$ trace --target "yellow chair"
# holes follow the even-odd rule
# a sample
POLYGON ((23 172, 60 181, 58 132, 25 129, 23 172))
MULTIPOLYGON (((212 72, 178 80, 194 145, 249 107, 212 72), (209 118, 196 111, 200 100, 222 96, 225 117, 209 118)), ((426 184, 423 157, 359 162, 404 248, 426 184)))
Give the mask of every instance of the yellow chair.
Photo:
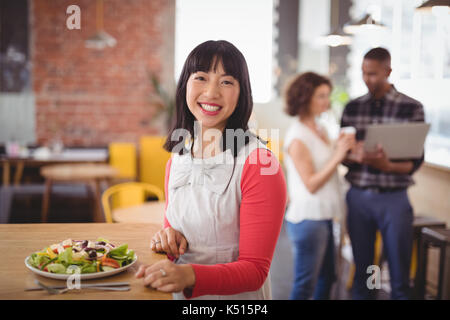
POLYGON ((274 153, 281 165, 283 162, 283 160, 284 158, 282 149, 283 145, 283 140, 279 140, 277 144, 277 142, 273 143, 272 140, 268 139, 267 147, 274 153))
POLYGON ((110 200, 110 197, 116 198, 116 201, 112 202, 117 205, 112 207, 115 209, 122 208, 137 205, 144 203, 148 195, 152 195, 156 196, 159 201, 164 201, 164 195, 163 191, 159 188, 153 185, 145 183, 135 182, 128 182, 126 183, 118 184, 111 187, 106 190, 102 195, 102 199, 101 199, 105 215, 105 218, 108 223, 113 223, 111 208, 109 200, 110 200))
POLYGON ((137 155, 136 148, 135 144, 131 143, 109 143, 109 162, 112 167, 116 168, 119 172, 118 179, 123 179, 136 180, 137 176, 137 155))
POLYGON ((418 264, 417 266, 418 256, 418 241, 416 238, 413 242, 412 253, 411 258, 410 275, 410 279, 415 279, 417 272, 418 264))
POLYGON ((171 156, 171 153, 166 151, 163 146, 167 137, 163 136, 144 136, 140 138, 139 172, 139 180, 142 182, 151 184, 156 186, 162 190, 164 190, 165 168, 167 162, 171 156))

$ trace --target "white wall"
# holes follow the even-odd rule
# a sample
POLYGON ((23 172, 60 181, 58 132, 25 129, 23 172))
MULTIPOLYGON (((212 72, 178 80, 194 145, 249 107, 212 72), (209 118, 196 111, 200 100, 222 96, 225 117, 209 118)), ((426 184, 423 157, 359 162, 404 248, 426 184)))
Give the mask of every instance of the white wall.
MULTIPOLYGON (((298 72, 313 71, 322 74, 327 75, 329 70, 329 48, 318 43, 317 38, 330 32, 330 0, 300 0, 299 13, 299 45, 298 72)), ((267 129, 269 134, 271 128, 279 129, 280 139, 284 139, 285 131, 295 119, 284 113, 284 97, 274 97, 269 103, 254 105, 254 119, 257 121, 258 129, 267 129)))
POLYGON ((279 129, 279 138, 283 140, 286 130, 294 119, 283 112, 284 104, 281 98, 277 98, 268 103, 264 104, 254 104, 252 120, 256 120, 257 128, 260 129, 267 129, 270 136, 270 129, 279 129))
POLYGON ((330 0, 300 0, 299 31, 299 71, 312 71, 323 74, 328 74, 329 70, 329 50, 328 46, 322 44, 317 40, 330 32, 330 0))

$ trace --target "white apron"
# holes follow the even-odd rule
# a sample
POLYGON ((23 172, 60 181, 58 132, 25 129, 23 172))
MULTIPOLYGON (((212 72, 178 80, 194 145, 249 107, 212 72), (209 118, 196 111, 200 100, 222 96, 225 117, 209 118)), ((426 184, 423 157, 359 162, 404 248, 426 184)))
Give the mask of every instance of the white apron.
MULTIPOLYGON (((240 150, 236 158, 234 158, 230 149, 213 157, 202 159, 193 158, 190 151, 184 155, 174 154, 172 161, 168 186, 169 200, 166 212, 167 219, 172 227, 184 234, 188 243, 188 251, 173 262, 179 264, 198 264, 209 265, 229 263, 237 260, 239 253, 239 237, 240 231, 239 218, 241 198, 241 191, 240 184, 243 167, 247 158, 254 149, 267 147, 255 137, 251 136, 248 144, 240 150)), ((259 290, 231 295, 206 295, 196 298, 214 300, 231 299, 242 300, 271 299, 270 275, 259 290)), ((185 299, 183 292, 173 294, 173 299, 185 299)))

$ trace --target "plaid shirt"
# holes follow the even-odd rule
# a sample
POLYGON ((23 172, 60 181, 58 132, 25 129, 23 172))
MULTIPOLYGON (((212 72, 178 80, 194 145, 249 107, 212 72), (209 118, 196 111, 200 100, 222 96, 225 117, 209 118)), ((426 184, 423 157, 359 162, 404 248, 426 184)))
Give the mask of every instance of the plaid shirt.
MULTIPOLYGON (((370 93, 349 102, 344 109, 341 121, 341 127, 350 126, 355 127, 357 131, 356 138, 359 141, 365 138, 366 127, 371 124, 382 123, 417 122, 424 122, 424 111, 421 103, 399 92, 392 86, 390 91, 382 98, 377 101, 370 93)), ((353 186, 364 188, 370 187, 379 188, 406 188, 414 183, 411 176, 420 166, 423 162, 424 156, 419 159, 405 159, 401 161, 409 160, 413 161, 414 166, 412 171, 408 174, 386 173, 364 164, 350 163, 344 163, 349 169, 346 178, 353 186)))

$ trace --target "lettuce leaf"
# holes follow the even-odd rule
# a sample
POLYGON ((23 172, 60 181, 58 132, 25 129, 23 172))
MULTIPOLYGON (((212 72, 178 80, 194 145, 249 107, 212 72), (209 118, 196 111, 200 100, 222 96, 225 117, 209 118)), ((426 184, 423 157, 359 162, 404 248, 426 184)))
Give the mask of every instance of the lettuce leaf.
POLYGON ((39 257, 36 253, 33 253, 30 257, 28 261, 31 266, 32 264, 32 266, 37 268, 39 265, 39 261, 38 263, 39 257))
POLYGON ((127 254, 129 260, 134 260, 135 254, 134 250, 129 250, 129 252, 127 254))
POLYGON ((63 274, 66 273, 66 268, 63 264, 57 263, 54 263, 47 265, 47 270, 52 273, 59 273, 63 274))
POLYGON ((81 267, 76 265, 71 265, 66 269, 66 273, 69 274, 77 274, 81 273, 81 267))
POLYGON ((127 257, 128 244, 124 244, 114 249, 109 252, 108 256, 115 259, 123 259, 127 257))
POLYGON ((97 272, 96 266, 96 262, 92 263, 90 263, 83 266, 82 265, 81 272, 82 273, 93 273, 97 272))
POLYGON ((129 250, 127 254, 123 256, 113 256, 111 257, 119 263, 120 267, 122 267, 129 264, 134 260, 135 254, 133 250, 129 250))
POLYGON ((37 265, 36 261, 37 259, 37 255, 38 254, 34 253, 32 254, 31 254, 28 260, 28 262, 31 266, 36 267, 37 265))
POLYGON ((72 247, 68 247, 62 252, 58 255, 58 260, 61 264, 62 263, 67 266, 71 264, 72 264, 72 247))
POLYGON ((29 261, 29 262, 33 267, 38 268, 40 267, 38 266, 45 264, 51 260, 50 257, 49 257, 45 255, 38 255, 35 253, 34 253, 30 256, 29 261))

